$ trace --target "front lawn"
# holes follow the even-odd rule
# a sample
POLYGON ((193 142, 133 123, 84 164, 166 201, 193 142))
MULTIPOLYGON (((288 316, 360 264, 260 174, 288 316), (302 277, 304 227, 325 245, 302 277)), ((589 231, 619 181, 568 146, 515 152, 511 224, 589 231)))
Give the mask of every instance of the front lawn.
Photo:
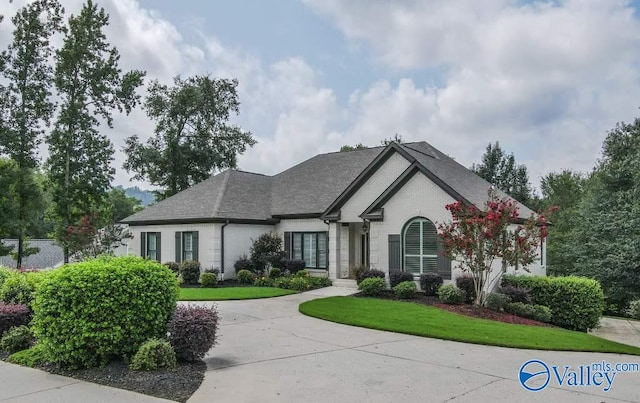
POLYGON ((269 287, 225 287, 223 288, 180 288, 179 300, 184 301, 210 301, 233 300, 268 298, 298 293, 296 291, 285 289, 269 287))
POLYGON ((584 333, 555 328, 510 324, 483 319, 473 318, 449 312, 438 308, 411 303, 368 298, 340 297, 332 297, 305 302, 299 306, 299 311, 306 315, 334 322, 374 329, 469 343, 527 349, 598 352, 640 355, 640 348, 617 343, 584 333))

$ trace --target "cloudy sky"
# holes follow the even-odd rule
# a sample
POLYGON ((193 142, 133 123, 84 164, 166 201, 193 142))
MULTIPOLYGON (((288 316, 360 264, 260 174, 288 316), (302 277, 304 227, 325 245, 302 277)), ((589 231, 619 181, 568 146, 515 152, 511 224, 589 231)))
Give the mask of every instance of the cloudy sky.
MULTIPOLYGON (((619 121, 630 121, 640 114, 640 6, 637 1, 607 0, 526 1, 522 0, 283 0, 191 1, 157 0, 98 0, 111 16, 107 37, 121 52, 123 69, 145 69, 150 77, 170 84, 172 75, 206 74, 238 79, 242 113, 233 120, 252 132, 259 143, 238 160, 241 169, 268 174, 276 173, 321 152, 335 151, 345 144, 379 145, 381 140, 399 133, 405 141, 425 140, 468 167, 479 160, 489 142, 499 141, 503 149, 515 154, 517 162, 527 164, 534 186, 545 173, 566 168, 588 172, 594 165, 607 132, 619 121)), ((134 133, 145 139, 152 134, 153 126, 142 111, 117 118, 109 135, 116 147, 116 184, 129 185, 129 174, 122 169, 124 139, 134 133)), ((10 17, 26 0, 0 3, 0 14, 10 17)), ((0 25, 0 46, 10 39, 11 25, 6 21, 0 25)), ((77 13, 82 0, 61 0, 68 12, 77 13)))

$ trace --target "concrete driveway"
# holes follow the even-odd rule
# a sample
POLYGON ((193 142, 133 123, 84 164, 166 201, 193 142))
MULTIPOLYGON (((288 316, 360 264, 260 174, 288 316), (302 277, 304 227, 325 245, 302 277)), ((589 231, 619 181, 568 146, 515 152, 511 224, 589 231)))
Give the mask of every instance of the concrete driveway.
MULTIPOLYGON (((217 302, 222 317, 219 342, 206 359, 208 369, 201 387, 188 402, 418 402, 512 402, 516 401, 549 402, 640 402, 640 373, 617 373, 609 391, 604 393, 603 386, 566 386, 572 380, 579 383, 579 379, 569 373, 592 363, 640 363, 639 357, 610 354, 558 352, 510 349, 467 344, 411 336, 341 325, 304 316, 297 312, 301 302, 326 295, 349 293, 346 289, 332 287, 321 291, 263 300, 217 302), (551 370, 550 383, 538 393, 525 390, 518 380, 520 367, 530 359, 542 360, 551 370), (563 376, 563 386, 559 386, 553 375, 553 365, 563 376)), ((540 387, 544 380, 537 376, 528 386, 540 387)), ((587 377, 583 371, 583 383, 587 377)))

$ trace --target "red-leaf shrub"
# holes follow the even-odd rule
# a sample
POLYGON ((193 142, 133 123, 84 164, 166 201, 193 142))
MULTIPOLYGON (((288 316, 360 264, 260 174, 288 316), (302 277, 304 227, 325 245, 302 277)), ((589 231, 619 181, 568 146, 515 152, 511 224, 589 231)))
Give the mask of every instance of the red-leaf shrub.
POLYGON ((176 353, 177 359, 185 361, 195 361, 204 357, 208 350, 214 346, 216 339, 216 334, 218 323, 218 314, 215 307, 186 306, 178 306, 171 319, 168 326, 169 333, 168 338, 176 353))
POLYGON ((11 328, 16 326, 25 325, 29 323, 33 314, 27 305, 10 303, 6 304, 0 302, 0 335, 11 328))
POLYGON ((391 289, 402 282, 409 281, 414 281, 413 274, 409 272, 402 271, 400 272, 393 272, 389 273, 390 283, 391 289))

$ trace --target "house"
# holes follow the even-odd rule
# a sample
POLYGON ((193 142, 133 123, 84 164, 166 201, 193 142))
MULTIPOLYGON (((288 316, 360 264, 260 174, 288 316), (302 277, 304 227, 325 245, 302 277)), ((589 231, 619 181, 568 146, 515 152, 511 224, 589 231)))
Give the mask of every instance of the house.
MULTIPOLYGON (((481 207, 486 200, 490 184, 426 142, 394 143, 387 146, 318 155, 274 176, 231 170, 224 171, 190 188, 145 209, 123 220, 129 226, 134 237, 128 252, 164 262, 170 261, 199 260, 205 268, 220 268, 226 278, 235 277, 234 262, 241 256, 248 253, 253 239, 264 233, 273 232, 283 235, 285 252, 290 258, 304 259, 308 268, 326 271, 331 279, 348 279, 350 267, 363 265, 389 272, 405 270, 418 275, 425 272, 439 272, 446 280, 456 276, 454 264, 441 255, 436 223, 450 221, 451 216, 444 206, 460 199, 481 207)), ((545 274, 543 244, 538 261, 530 268, 533 274, 545 274)), ((533 212, 521 204, 519 214, 525 219, 533 212)))
MULTIPOLYGON (((28 239, 28 247, 39 248, 38 252, 32 255, 27 256, 23 258, 22 267, 29 269, 34 269, 57 268, 62 266, 64 259, 63 248, 57 244, 55 240, 51 239, 28 239)), ((16 262, 11 256, 0 256, 0 266, 16 268, 16 262)), ((5 239, 1 242, 6 246, 13 246, 13 251, 17 251, 18 239, 5 239)))

